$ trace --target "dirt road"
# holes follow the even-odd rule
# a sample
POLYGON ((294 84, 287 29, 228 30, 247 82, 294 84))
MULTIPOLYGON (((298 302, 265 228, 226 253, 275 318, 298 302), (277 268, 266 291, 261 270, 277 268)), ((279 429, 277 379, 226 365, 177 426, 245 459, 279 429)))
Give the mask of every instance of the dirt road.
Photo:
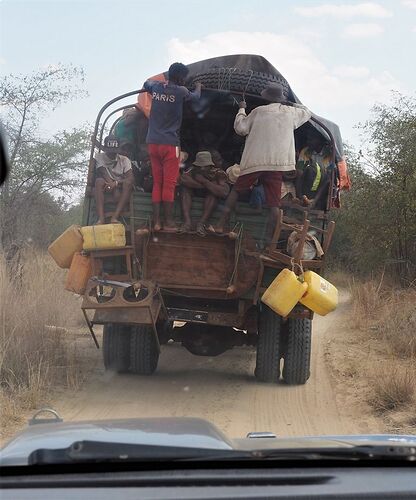
POLYGON ((255 360, 255 349, 237 348, 215 358, 194 357, 179 345, 171 344, 163 347, 158 369, 155 375, 150 377, 114 374, 103 370, 99 352, 94 353, 96 368, 88 382, 76 394, 62 394, 53 406, 61 413, 65 420, 74 420, 164 416, 193 416, 208 419, 232 437, 244 436, 248 431, 272 431, 279 435, 305 435, 354 433, 369 432, 368 423, 338 407, 335 386, 325 360, 324 351, 328 340, 334 336, 333 327, 342 320, 346 297, 342 295, 342 300, 337 312, 325 318, 315 317, 313 329, 313 355, 310 380, 303 386, 292 387, 281 384, 276 385, 257 383, 253 375, 255 360))

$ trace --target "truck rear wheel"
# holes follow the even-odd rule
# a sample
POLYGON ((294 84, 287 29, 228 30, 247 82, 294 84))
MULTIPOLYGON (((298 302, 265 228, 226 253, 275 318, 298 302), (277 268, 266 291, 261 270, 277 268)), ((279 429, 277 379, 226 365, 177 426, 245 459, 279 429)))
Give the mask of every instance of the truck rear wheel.
POLYGON ((287 347, 284 356, 283 379, 287 384, 296 385, 305 384, 310 375, 311 343, 312 321, 306 318, 289 318, 288 323, 288 330, 287 347))
POLYGON ((130 367, 132 372, 141 375, 151 375, 156 370, 159 358, 159 354, 154 334, 152 327, 145 325, 138 325, 132 329, 130 344, 130 367))
POLYGON ((129 354, 130 348, 130 327, 125 325, 117 324, 105 324, 103 331, 103 358, 105 369, 112 370, 119 372, 127 372, 130 365, 130 358, 129 354))
POLYGON ((255 376, 259 381, 266 382, 278 382, 280 375, 280 367, 281 349, 280 345, 282 322, 282 318, 265 305, 261 307, 260 316, 256 360, 255 376))

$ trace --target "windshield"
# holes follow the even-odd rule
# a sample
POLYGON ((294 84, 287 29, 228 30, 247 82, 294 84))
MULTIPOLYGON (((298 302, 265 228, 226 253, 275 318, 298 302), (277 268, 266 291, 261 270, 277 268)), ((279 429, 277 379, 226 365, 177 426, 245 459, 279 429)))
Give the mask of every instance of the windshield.
POLYGON ((168 459, 276 458, 266 450, 300 451, 290 458, 311 457, 310 448, 357 447, 355 457, 366 457, 368 440, 384 445, 410 441, 416 425, 416 118, 414 48, 415 2, 335 3, 296 1, 239 2, 238 9, 225 2, 183 1, 153 5, 143 2, 55 2, 1 1, 0 106, 2 146, 8 157, 9 176, 2 165, 0 196, 0 422, 2 447, 23 430, 32 445, 13 442, 15 456, 31 457, 32 463, 46 463, 53 456, 63 460, 121 459, 123 442, 133 458, 163 455, 168 459), (189 453, 188 447, 211 450, 189 453))

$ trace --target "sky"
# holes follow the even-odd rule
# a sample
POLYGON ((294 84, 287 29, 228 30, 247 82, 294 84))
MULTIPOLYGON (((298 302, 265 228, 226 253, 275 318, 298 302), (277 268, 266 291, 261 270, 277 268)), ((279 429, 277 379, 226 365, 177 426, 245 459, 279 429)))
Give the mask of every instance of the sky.
POLYGON ((379 1, 251 0, 228 1, 224 0, 114 1, 36 1, 0 0, 0 74, 29 73, 39 68, 59 64, 71 64, 83 67, 86 75, 85 87, 90 97, 64 105, 42 122, 43 134, 50 134, 86 123, 93 123, 100 107, 114 96, 140 88, 145 79, 166 70, 171 63, 177 61, 188 63, 225 54, 248 53, 263 55, 283 74, 300 100, 314 112, 337 123, 346 142, 360 147, 363 140, 356 125, 370 118, 370 109, 377 102, 389 102, 392 90, 414 96, 416 79, 416 0, 379 1))

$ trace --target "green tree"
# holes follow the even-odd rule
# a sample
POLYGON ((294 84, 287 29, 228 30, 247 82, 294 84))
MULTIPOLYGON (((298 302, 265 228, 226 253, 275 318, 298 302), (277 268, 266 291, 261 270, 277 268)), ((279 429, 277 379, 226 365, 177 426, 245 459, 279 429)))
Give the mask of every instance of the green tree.
POLYGON ((29 75, 9 75, 0 80, 0 102, 3 122, 8 136, 11 172, 0 192, 0 217, 1 245, 7 256, 16 252, 27 239, 39 241, 38 236, 33 233, 43 227, 43 243, 47 244, 51 233, 46 230, 51 224, 51 219, 58 217, 59 212, 66 209, 61 197, 84 183, 89 139, 87 131, 83 128, 57 132, 52 138, 41 138, 38 132, 40 120, 63 103, 82 97, 87 94, 82 87, 84 78, 83 71, 77 67, 60 65, 36 71, 29 75))
POLYGON ((334 242, 333 253, 338 256, 339 260, 354 270, 364 273, 384 268, 390 275, 399 277, 403 284, 411 282, 416 278, 416 99, 393 93, 393 103, 386 105, 378 105, 373 108, 372 116, 362 127, 367 138, 368 149, 364 152, 355 153, 351 149, 347 152, 353 183, 353 190, 343 197, 343 209, 336 215, 337 225, 334 242))

